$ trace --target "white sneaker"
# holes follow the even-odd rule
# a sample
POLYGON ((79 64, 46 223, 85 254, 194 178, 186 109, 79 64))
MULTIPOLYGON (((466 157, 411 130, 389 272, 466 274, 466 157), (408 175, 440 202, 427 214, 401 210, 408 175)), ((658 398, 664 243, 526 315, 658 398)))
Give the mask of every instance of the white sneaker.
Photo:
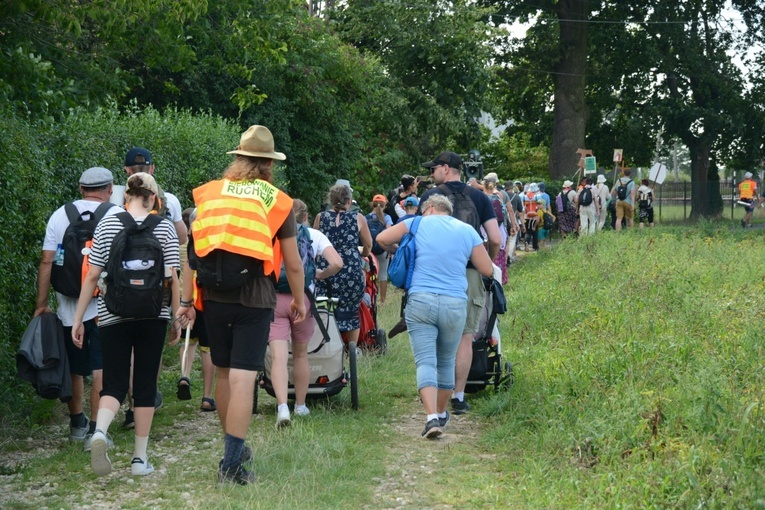
POLYGON ((92 437, 91 444, 91 466, 95 474, 99 476, 104 476, 112 472, 112 465, 107 453, 108 447, 107 439, 104 433, 100 430, 96 430, 92 437))
POLYGON ((297 416, 306 416, 310 414, 310 411, 308 407, 304 405, 300 406, 295 406, 294 411, 294 415, 297 416))
POLYGON ((277 411, 276 428, 278 429, 290 426, 291 422, 289 410, 285 405, 285 407, 277 411))
MULTIPOLYGON (((90 452, 94 433, 88 433, 85 437, 83 444, 83 452, 90 452)), ((108 448, 113 448, 114 444, 111 438, 107 434, 106 439, 108 448)))
POLYGON ((138 457, 134 457, 131 462, 131 469, 132 475, 137 476, 143 476, 148 475, 154 472, 154 468, 148 460, 144 461, 138 457))

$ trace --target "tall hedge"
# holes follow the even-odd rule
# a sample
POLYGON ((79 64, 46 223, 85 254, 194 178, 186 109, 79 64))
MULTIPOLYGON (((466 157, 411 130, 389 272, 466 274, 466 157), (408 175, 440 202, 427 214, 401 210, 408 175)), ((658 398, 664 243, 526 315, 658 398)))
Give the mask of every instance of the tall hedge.
POLYGON ((0 223, 0 318, 0 410, 18 407, 32 393, 16 379, 14 357, 24 330, 32 317, 36 296, 36 280, 47 219, 56 208, 79 197, 79 175, 91 166, 103 166, 112 170, 117 184, 125 184, 124 156, 132 146, 141 146, 151 150, 155 163, 157 180, 163 188, 177 195, 183 208, 192 205, 191 190, 203 182, 219 177, 232 158, 225 153, 238 144, 241 130, 235 123, 210 114, 199 114, 171 109, 160 112, 152 108, 131 107, 126 111, 108 108, 92 113, 75 111, 56 123, 32 122, 15 117, 9 112, 0 115, 0 152, 3 156, 3 170, 0 174, 0 223))

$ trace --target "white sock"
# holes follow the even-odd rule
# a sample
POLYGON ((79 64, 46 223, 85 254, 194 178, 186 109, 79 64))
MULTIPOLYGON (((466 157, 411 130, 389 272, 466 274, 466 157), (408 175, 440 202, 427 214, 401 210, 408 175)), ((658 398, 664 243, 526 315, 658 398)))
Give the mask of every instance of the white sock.
POLYGON ((144 437, 138 436, 136 435, 134 439, 134 456, 139 458, 145 462, 147 461, 147 454, 148 436, 144 437))
POLYGON ((300 404, 302 405, 295 405, 294 409, 295 411, 299 410, 303 410, 307 409, 307 406, 304 404, 300 404))
POLYGON ((289 408, 287 403, 282 403, 284 404, 279 404, 278 407, 277 411, 287 410, 288 412, 289 408))
POLYGON ((453 397, 454 398, 458 399, 460 402, 464 401, 464 397, 465 393, 463 392, 454 392, 453 397))
POLYGON ((115 413, 109 409, 101 407, 98 411, 96 422, 96 429, 102 431, 105 435, 107 432, 109 427, 115 416, 115 413))
POLYGON ((446 418, 447 414, 447 412, 445 411, 441 413, 438 413, 438 417, 441 418, 446 418))
POLYGON ((438 419, 438 414, 428 414, 426 418, 427 423, 428 422, 435 419, 438 419))

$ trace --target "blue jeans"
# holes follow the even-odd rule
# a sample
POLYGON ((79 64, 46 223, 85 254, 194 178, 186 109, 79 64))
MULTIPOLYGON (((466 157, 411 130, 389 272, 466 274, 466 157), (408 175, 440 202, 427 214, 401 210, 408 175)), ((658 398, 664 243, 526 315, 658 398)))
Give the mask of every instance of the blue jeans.
POLYGON ((458 298, 426 292, 418 292, 408 295, 405 312, 407 326, 417 371, 418 390, 431 386, 446 390, 454 389, 454 375, 456 353, 461 338, 467 315, 466 298, 458 298))

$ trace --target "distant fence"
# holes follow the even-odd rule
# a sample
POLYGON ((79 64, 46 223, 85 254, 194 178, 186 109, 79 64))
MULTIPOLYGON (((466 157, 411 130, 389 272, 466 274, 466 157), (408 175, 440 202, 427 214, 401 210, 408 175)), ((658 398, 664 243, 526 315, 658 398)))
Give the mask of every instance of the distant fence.
MULTIPOLYGON (((654 212, 657 223, 661 221, 685 220, 690 216, 692 197, 692 184, 688 182, 666 182, 661 185, 656 185, 654 189, 654 212)), ((719 181, 719 189, 723 205, 722 215, 733 219, 736 214, 737 208, 741 210, 738 217, 743 216, 743 207, 737 206, 736 203, 738 196, 737 183, 729 181, 719 181)))

